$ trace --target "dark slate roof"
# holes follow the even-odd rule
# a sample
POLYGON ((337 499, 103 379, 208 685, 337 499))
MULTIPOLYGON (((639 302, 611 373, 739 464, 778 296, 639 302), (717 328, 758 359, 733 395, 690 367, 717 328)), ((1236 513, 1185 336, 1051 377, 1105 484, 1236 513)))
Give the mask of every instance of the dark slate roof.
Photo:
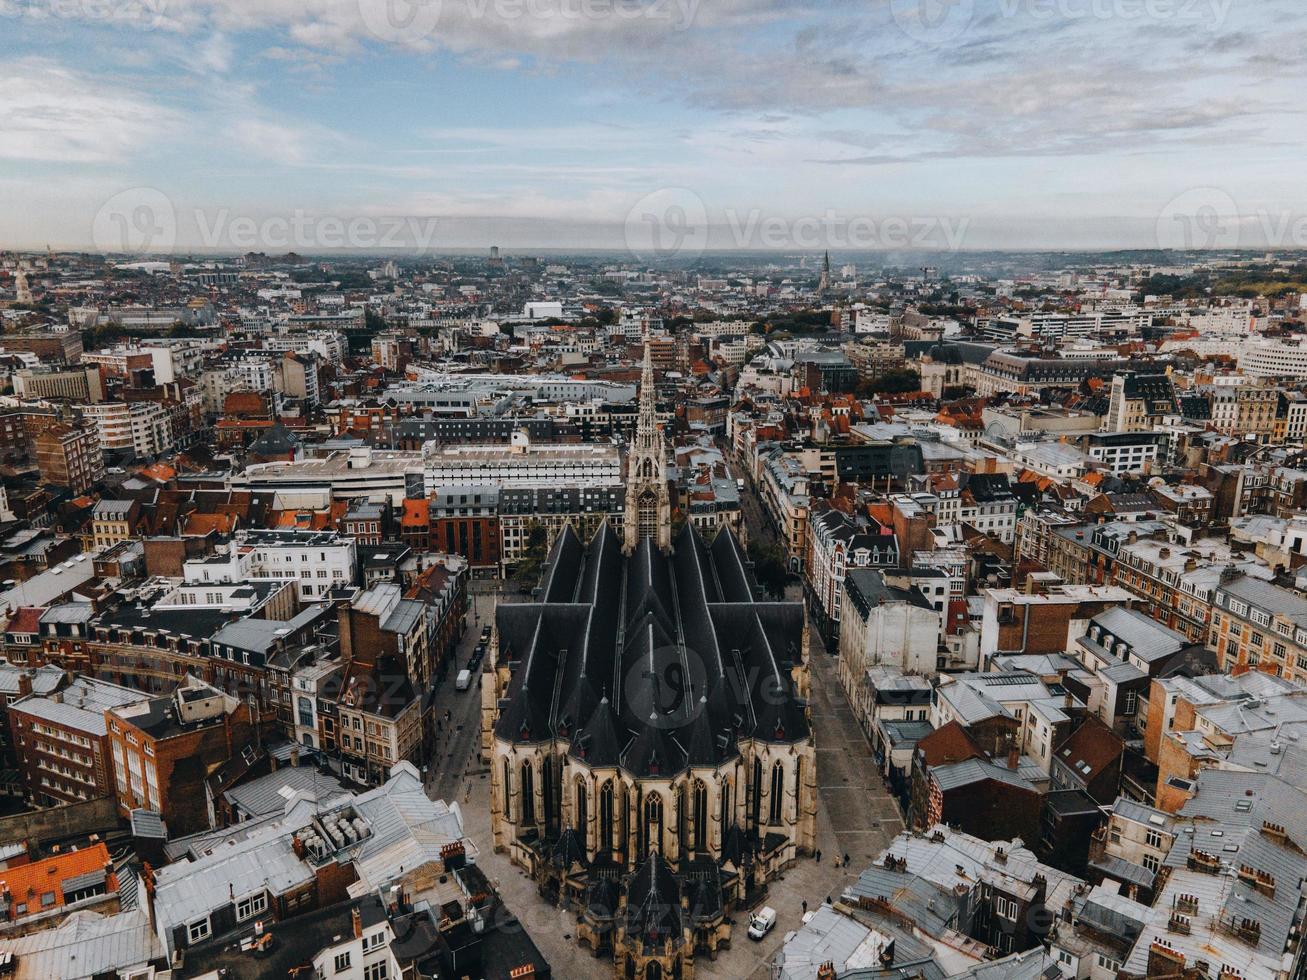
POLYGON ((669 936, 679 940, 682 934, 680 894, 681 890, 678 878, 660 853, 654 851, 632 875, 627 884, 626 926, 628 936, 653 944, 659 943, 669 936))
POLYGON ((299 444, 299 438, 279 421, 261 434, 251 445, 249 451, 253 455, 259 455, 268 456, 289 454, 297 451, 299 444))
POLYGON ((741 546, 729 531, 720 532, 710 546, 690 524, 680 530, 672 554, 661 553, 648 538, 626 557, 612 528, 605 523, 584 546, 569 526, 556 539, 535 602, 500 605, 497 614, 501 659, 513 664, 513 675, 496 730, 498 737, 519 743, 568 738, 571 756, 593 767, 619 765, 635 775, 669 775, 691 767, 713 767, 736 754, 739 737, 792 744, 809 736, 805 705, 794 695, 790 669, 802 656, 803 610, 800 603, 756 601, 756 584, 741 546))

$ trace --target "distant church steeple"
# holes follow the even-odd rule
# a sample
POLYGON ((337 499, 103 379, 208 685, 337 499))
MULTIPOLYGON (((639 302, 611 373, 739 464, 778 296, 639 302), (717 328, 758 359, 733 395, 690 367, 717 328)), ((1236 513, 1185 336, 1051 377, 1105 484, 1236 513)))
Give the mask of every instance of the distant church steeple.
POLYGON ((645 336, 637 429, 629 451, 624 534, 624 551, 629 554, 634 551, 643 538, 650 537, 659 549, 666 551, 671 548, 671 511, 667 480, 665 446, 657 421, 656 393, 649 341, 645 336))
POLYGON ((818 288, 819 294, 824 294, 829 291, 831 284, 831 270, 829 252, 825 251, 818 288))

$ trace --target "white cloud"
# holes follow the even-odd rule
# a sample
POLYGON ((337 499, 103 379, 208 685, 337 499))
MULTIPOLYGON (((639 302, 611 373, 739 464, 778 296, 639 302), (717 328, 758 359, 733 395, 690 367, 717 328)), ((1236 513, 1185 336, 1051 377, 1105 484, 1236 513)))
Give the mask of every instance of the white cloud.
POLYGON ((119 162, 163 137, 178 118, 176 112, 137 92, 116 86, 102 78, 93 79, 43 58, 29 57, 0 63, 0 159, 80 163, 119 162))

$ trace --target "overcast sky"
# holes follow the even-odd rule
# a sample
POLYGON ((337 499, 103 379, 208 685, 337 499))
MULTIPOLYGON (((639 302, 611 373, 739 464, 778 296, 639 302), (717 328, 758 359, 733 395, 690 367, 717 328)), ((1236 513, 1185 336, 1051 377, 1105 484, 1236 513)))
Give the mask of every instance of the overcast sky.
POLYGON ((706 247, 1078 247, 1305 244, 1307 10, 1296 0, 424 0, 0 0, 0 246, 215 248, 334 246, 341 227, 345 245, 608 247, 691 238, 706 247))

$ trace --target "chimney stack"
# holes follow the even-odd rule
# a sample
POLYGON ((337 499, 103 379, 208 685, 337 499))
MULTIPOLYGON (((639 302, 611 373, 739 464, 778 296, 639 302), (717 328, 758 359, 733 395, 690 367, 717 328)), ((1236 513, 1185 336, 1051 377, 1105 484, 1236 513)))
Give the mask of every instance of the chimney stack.
POLYGON ((351 918, 353 930, 354 939, 362 939, 363 929, 360 910, 356 907, 351 910, 351 918))

